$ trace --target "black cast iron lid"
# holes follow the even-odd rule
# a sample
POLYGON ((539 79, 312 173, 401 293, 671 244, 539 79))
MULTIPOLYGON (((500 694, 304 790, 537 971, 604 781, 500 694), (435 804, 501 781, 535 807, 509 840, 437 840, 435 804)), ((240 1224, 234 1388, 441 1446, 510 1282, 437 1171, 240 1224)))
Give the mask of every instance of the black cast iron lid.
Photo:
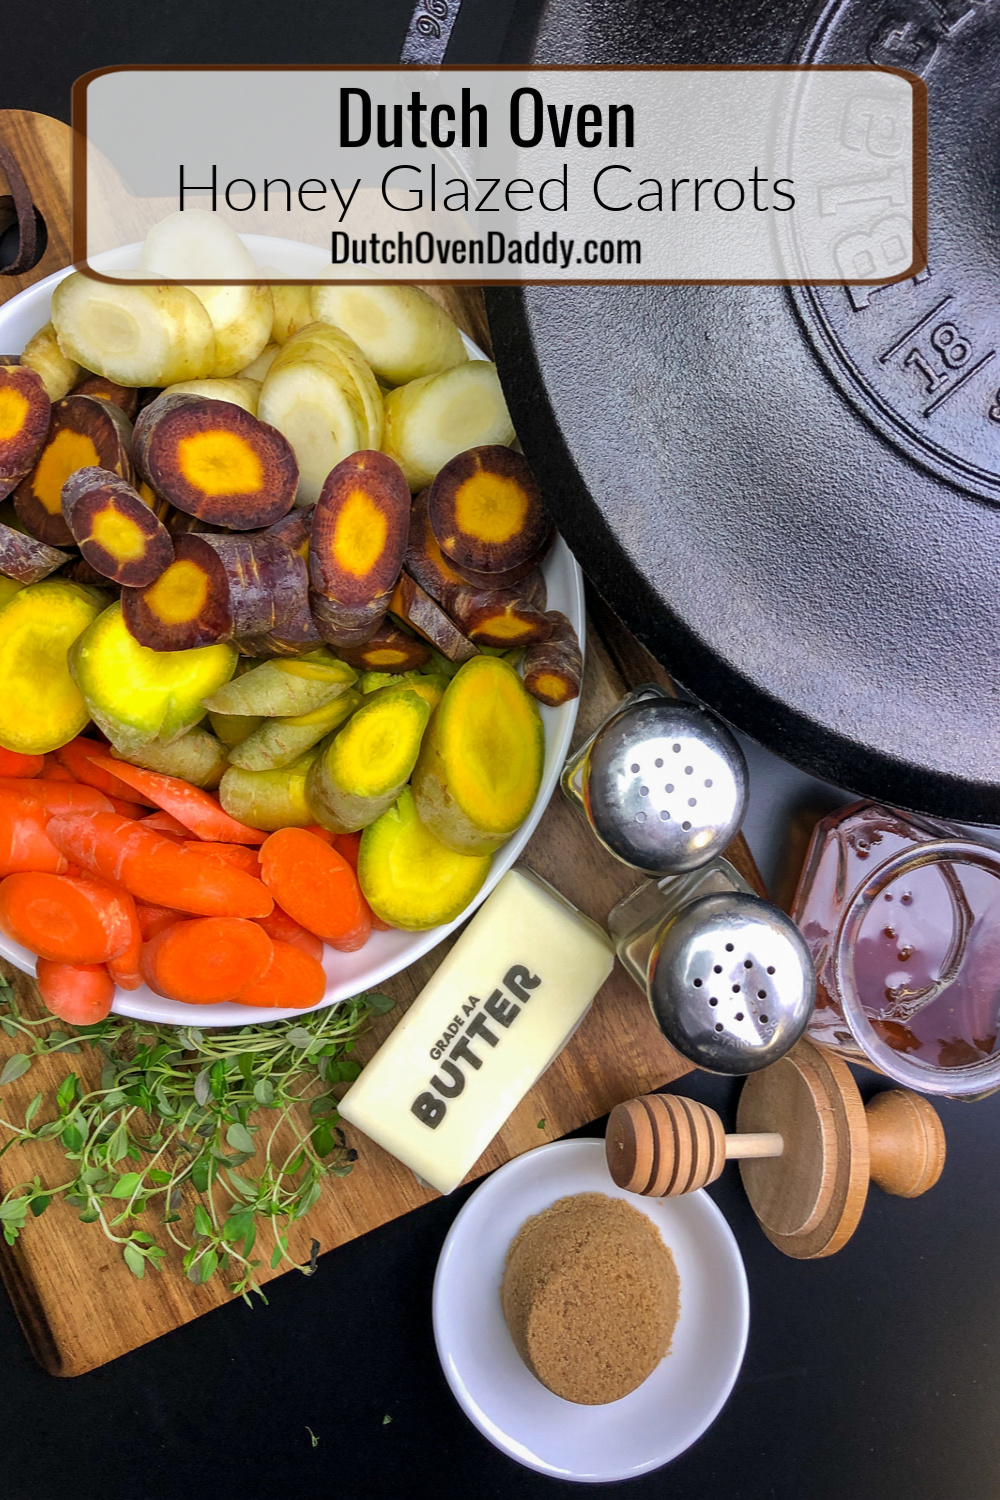
POLYGON ((487 294, 499 367, 520 438, 546 490, 560 529, 603 595, 684 687, 777 754, 838 785, 900 805, 974 823, 1000 820, 1000 0, 836 0, 816 15, 796 0, 757 6, 721 0, 548 0, 532 45, 533 61, 890 62, 920 72, 929 90, 930 180, 929 275, 868 294, 845 288, 541 287, 487 294))

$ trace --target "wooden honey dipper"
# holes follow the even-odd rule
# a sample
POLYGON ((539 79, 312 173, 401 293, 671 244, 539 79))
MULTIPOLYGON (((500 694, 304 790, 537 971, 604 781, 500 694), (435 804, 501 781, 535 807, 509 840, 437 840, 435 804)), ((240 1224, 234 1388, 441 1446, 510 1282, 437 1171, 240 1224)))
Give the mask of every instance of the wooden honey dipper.
POLYGON ((893 1090, 879 1094, 865 1108, 853 1078, 841 1059, 803 1040, 782 1060, 745 1080, 738 1110, 738 1134, 727 1135, 717 1113, 699 1102, 674 1095, 649 1095, 620 1104, 610 1113, 605 1149, 612 1177, 620 1188, 649 1196, 679 1196, 715 1181, 727 1160, 739 1159, 745 1190, 765 1232, 776 1246, 794 1258, 814 1258, 834 1253, 849 1239, 861 1217, 870 1180, 895 1196, 917 1197, 934 1185, 944 1166, 945 1141, 940 1119, 930 1102, 911 1091, 893 1090))

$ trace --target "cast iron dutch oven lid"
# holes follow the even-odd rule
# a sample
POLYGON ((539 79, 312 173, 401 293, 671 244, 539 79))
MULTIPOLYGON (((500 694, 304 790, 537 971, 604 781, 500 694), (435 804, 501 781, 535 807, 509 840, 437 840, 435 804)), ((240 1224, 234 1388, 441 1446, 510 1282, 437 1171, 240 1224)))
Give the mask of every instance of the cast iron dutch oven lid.
POLYGON ((690 692, 781 756, 833 782, 895 804, 975 823, 1000 819, 1000 0, 835 0, 816 15, 800 0, 548 0, 532 39, 518 44, 538 62, 872 62, 906 67, 923 76, 929 91, 930 191, 928 271, 914 280, 879 289, 711 287, 544 287, 490 292, 489 310, 501 374, 520 437, 548 492, 559 527, 600 591, 639 637, 690 692))

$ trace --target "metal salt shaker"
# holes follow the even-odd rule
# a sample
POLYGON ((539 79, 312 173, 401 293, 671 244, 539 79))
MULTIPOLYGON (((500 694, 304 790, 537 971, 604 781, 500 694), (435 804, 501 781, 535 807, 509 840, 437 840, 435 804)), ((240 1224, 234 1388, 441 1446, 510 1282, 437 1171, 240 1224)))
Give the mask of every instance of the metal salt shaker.
POLYGON ((749 783, 743 754, 729 730, 707 710, 672 699, 654 684, 630 692, 566 766, 561 784, 605 849, 625 864, 652 876, 611 910, 607 924, 624 968, 646 994, 659 1027, 676 1050, 698 1066, 717 1073, 746 1074, 778 1061, 803 1034, 815 1004, 815 976, 810 952, 797 928, 782 911, 758 895, 721 853, 741 826, 749 783))

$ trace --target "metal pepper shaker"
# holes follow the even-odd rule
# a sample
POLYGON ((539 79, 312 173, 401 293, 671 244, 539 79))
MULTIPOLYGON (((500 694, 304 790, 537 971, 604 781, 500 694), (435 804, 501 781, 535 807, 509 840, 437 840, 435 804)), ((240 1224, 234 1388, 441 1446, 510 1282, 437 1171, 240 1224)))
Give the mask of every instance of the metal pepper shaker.
POLYGON ((677 874, 699 867, 721 852, 739 829, 746 809, 748 782, 745 759, 735 738, 721 721, 702 707, 673 699, 653 683, 630 692, 569 761, 562 775, 562 786, 607 851, 631 867, 651 875, 677 874))
POLYGON ((630 867, 654 875, 617 904, 608 917, 608 927, 625 970, 645 992, 661 1031, 680 1054, 709 1071, 738 1075, 758 1070, 782 1057, 803 1034, 815 1004, 815 975, 810 952, 797 928, 782 911, 758 895, 721 853, 739 829, 746 807, 748 783, 744 756, 730 731, 707 710, 669 698, 658 686, 648 685, 628 694, 566 766, 561 784, 605 849, 630 867))

